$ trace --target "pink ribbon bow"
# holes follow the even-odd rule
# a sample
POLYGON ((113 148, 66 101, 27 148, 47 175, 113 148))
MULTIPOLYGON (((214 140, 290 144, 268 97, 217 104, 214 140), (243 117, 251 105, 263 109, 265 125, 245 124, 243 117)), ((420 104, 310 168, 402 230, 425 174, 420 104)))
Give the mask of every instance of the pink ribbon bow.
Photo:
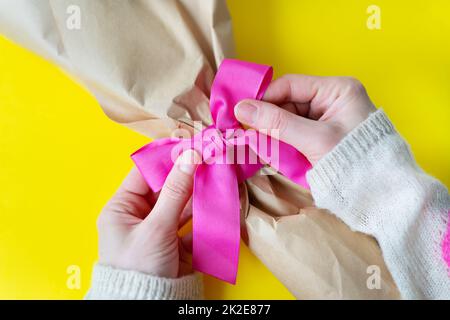
POLYGON ((235 285, 238 265, 240 237, 240 206, 238 184, 255 174, 266 162, 292 181, 304 187, 308 188, 305 176, 311 166, 307 159, 293 147, 276 139, 252 130, 244 131, 234 115, 234 106, 243 99, 261 99, 272 78, 273 72, 272 67, 237 60, 225 59, 220 66, 213 83, 210 98, 210 108, 214 124, 206 128, 191 138, 166 138, 157 140, 141 148, 131 156, 137 167, 152 190, 156 193, 161 189, 168 174, 173 166, 177 155, 183 151, 192 148, 198 151, 202 156, 203 161, 196 169, 194 180, 193 201, 193 269, 209 274, 235 285), (244 156, 236 160, 238 154, 244 156), (270 155, 266 150, 270 148, 270 155))

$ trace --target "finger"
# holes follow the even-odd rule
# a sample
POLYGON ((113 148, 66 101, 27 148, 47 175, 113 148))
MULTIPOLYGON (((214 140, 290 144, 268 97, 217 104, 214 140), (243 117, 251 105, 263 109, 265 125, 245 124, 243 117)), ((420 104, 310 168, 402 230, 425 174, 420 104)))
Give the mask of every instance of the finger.
POLYGON ((285 75, 271 82, 264 95, 263 100, 276 104, 281 104, 285 102, 290 102, 307 103, 313 100, 319 90, 320 86, 324 84, 325 78, 321 77, 304 75, 285 75))
POLYGON ((192 194, 194 174, 197 166, 200 163, 201 159, 200 155, 194 150, 187 150, 177 159, 175 164, 167 177, 163 187, 152 211, 147 220, 151 223, 153 221, 158 220, 161 225, 177 230, 181 214, 192 194))
POLYGON ((263 100, 274 104, 281 105, 290 102, 296 103, 300 105, 299 115, 312 119, 317 120, 324 114, 333 101, 338 95, 339 88, 334 85, 336 77, 323 77, 303 75, 286 75, 273 81, 269 86, 265 93, 263 100))
POLYGON ((122 183, 118 191, 121 191, 140 195, 145 196, 151 191, 148 185, 136 167, 133 167, 129 174, 127 176, 122 183))
POLYGON ((121 185, 105 207, 107 210, 102 211, 116 215, 120 213, 121 218, 124 215, 128 215, 143 219, 147 216, 151 209, 151 203, 148 198, 151 191, 147 184, 135 166, 133 168, 124 180, 121 185))
POLYGON ((255 100, 243 100, 236 105, 235 110, 235 116, 239 121, 260 131, 267 130, 267 134, 277 138, 301 150, 303 145, 311 138, 318 124, 317 122, 294 114, 277 106, 267 102, 255 100))
POLYGON ((290 112, 303 117, 308 117, 309 112, 310 108, 310 104, 308 103, 301 103, 293 102, 289 102, 282 105, 280 105, 280 107, 290 112))

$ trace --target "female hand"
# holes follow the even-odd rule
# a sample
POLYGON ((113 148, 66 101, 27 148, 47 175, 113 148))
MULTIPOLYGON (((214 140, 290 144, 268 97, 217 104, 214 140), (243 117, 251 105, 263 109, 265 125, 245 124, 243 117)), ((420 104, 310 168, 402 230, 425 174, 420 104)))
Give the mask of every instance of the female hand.
POLYGON ((192 272, 187 253, 192 251, 192 233, 181 239, 178 236, 179 227, 186 223, 191 214, 191 206, 187 205, 192 194, 193 178, 196 165, 200 160, 199 154, 192 150, 187 150, 179 157, 167 178, 159 196, 152 192, 136 168, 132 170, 116 193, 104 208, 98 219, 99 241, 99 263, 122 269, 133 270, 160 277, 175 278, 192 272))
POLYGON ((376 110, 361 83, 353 78, 343 77, 322 77, 299 75, 285 75, 271 83, 266 92, 263 101, 253 100, 243 100, 235 106, 235 115, 239 121, 258 130, 265 129, 279 129, 279 139, 293 146, 303 153, 313 165, 336 146, 344 136, 366 119, 370 114, 376 110))

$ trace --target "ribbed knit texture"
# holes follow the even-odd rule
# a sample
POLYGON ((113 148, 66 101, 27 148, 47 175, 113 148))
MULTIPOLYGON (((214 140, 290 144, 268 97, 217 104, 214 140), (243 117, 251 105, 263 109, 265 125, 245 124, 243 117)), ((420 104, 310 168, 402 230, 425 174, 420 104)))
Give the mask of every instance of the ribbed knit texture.
POLYGON ((203 283, 200 274, 194 274, 175 279, 161 278, 134 271, 117 269, 107 266, 97 264, 94 267, 91 287, 85 298, 89 300, 104 300, 106 299, 117 300, 197 300, 203 298, 203 283))
POLYGON ((372 235, 378 240, 386 263, 404 299, 433 298, 431 299, 450 298, 450 272, 444 259, 442 247, 447 226, 450 206, 450 198, 446 187, 434 178, 424 173, 416 164, 407 144, 399 135, 383 111, 379 109, 348 135, 328 154, 317 163, 307 176, 316 205, 328 209, 339 217, 354 230, 372 235))

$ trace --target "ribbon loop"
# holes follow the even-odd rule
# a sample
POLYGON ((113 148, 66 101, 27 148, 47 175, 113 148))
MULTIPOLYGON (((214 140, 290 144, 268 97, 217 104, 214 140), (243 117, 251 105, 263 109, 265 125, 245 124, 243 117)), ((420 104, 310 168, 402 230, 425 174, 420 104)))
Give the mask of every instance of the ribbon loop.
POLYGON ((273 75, 273 67, 232 59, 225 59, 220 66, 217 73, 211 90, 210 105, 212 117, 215 125, 218 129, 223 130, 234 128, 241 128, 240 124, 234 115, 234 106, 240 101, 244 99, 261 99, 269 84, 273 75))

